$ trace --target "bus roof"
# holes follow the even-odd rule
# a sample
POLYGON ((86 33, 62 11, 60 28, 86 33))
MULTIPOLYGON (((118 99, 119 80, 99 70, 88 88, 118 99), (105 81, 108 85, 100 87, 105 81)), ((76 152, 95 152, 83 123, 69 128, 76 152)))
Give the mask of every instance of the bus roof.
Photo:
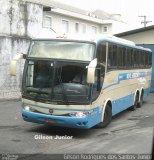
POLYGON ((102 41, 114 43, 121 45, 124 45, 125 46, 134 48, 148 51, 152 52, 151 49, 142 47, 143 46, 138 46, 132 41, 127 40, 125 39, 119 38, 115 36, 111 35, 95 34, 87 34, 89 35, 85 34, 86 35, 80 34, 64 34, 60 35, 56 35, 52 37, 47 37, 49 38, 43 37, 44 38, 40 37, 32 40, 35 40, 33 41, 38 40, 45 40, 60 39, 58 40, 62 39, 64 42, 64 40, 69 41, 67 40, 79 41, 83 41, 92 42, 97 44, 102 41))

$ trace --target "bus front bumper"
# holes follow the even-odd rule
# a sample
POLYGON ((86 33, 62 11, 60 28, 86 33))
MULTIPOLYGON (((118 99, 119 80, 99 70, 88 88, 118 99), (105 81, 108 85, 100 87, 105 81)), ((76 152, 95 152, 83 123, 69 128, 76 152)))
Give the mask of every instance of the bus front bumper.
POLYGON ((92 115, 90 114, 83 117, 79 117, 63 116, 50 115, 46 114, 38 113, 30 111, 29 111, 22 109, 22 116, 25 121, 36 123, 43 124, 49 124, 53 126, 60 126, 64 127, 79 128, 86 129, 90 128, 94 126, 100 122, 99 115, 98 117, 97 113, 92 115))

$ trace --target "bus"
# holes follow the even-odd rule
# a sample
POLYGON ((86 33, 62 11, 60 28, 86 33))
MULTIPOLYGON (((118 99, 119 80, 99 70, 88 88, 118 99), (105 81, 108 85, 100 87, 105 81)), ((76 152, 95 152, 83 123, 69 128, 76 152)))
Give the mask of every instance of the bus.
POLYGON ((11 74, 15 76, 17 63, 22 57, 26 58, 24 67, 22 85, 22 116, 25 121, 43 124, 49 124, 53 126, 58 126, 76 128, 87 129, 96 126, 100 128, 104 128, 110 123, 113 116, 127 109, 134 111, 136 108, 141 107, 150 92, 151 76, 152 53, 150 49, 137 46, 132 42, 112 36, 97 36, 78 38, 66 36, 62 37, 57 37, 50 39, 32 39, 27 55, 19 55, 11 61, 11 74))

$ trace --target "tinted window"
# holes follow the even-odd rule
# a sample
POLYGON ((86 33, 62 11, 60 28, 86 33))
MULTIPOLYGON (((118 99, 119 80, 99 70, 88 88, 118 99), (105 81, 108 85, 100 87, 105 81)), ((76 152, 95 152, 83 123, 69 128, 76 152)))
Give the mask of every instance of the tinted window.
POLYGON ((137 68, 138 67, 138 63, 137 58, 138 60, 137 55, 138 57, 137 53, 137 50, 134 50, 134 66, 133 64, 134 68, 137 68))
POLYGON ((143 68, 145 67, 145 56, 144 51, 140 51, 140 67, 143 68))
POLYGON ((104 43, 100 44, 99 45, 97 51, 97 55, 96 56, 98 60, 98 63, 100 63, 104 65, 106 64, 106 44, 104 43))
POLYGON ((118 68, 124 69, 126 67, 125 63, 126 65, 126 48, 121 46, 119 46, 118 49, 118 68))
POLYGON ((128 47, 117 45, 110 43, 109 42, 108 53, 108 68, 111 69, 136 69, 134 68, 138 69, 147 68, 151 67, 152 60, 152 56, 151 52, 145 51, 139 49, 135 49, 128 47))
POLYGON ((108 64, 109 68, 113 68, 111 69, 117 68, 117 45, 111 44, 109 44, 108 53, 108 64))
POLYGON ((128 48, 127 50, 126 57, 126 64, 127 68, 131 68, 132 64, 131 59, 132 61, 132 49, 128 48))

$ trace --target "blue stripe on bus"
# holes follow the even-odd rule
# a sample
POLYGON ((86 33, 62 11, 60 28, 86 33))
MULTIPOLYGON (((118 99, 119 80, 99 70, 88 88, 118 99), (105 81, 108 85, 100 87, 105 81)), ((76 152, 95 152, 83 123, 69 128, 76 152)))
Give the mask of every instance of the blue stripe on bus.
MULTIPOLYGON (((134 94, 134 93, 127 96, 117 99, 112 101, 112 114, 113 116, 119 113, 124 110, 125 110, 130 107, 133 106, 134 100, 134 94)), ((144 101, 148 99, 147 98, 150 92, 150 88, 146 88, 148 89, 144 89, 144 101)))
POLYGON ((125 73, 119 74, 117 82, 111 84, 106 86, 103 86, 103 89, 109 88, 109 87, 120 84, 121 81, 126 80, 138 78, 142 78, 146 76, 150 76, 151 74, 151 72, 134 72, 132 73, 125 73))
POLYGON ((138 78, 142 78, 150 75, 152 74, 149 72, 135 72, 131 73, 125 73, 119 74, 118 80, 121 81, 122 80, 126 80, 138 78))
POLYGON ((130 94, 130 95, 117 99, 112 101, 112 115, 115 115, 119 113, 124 110, 125 110, 133 105, 134 99, 134 94, 130 94))

